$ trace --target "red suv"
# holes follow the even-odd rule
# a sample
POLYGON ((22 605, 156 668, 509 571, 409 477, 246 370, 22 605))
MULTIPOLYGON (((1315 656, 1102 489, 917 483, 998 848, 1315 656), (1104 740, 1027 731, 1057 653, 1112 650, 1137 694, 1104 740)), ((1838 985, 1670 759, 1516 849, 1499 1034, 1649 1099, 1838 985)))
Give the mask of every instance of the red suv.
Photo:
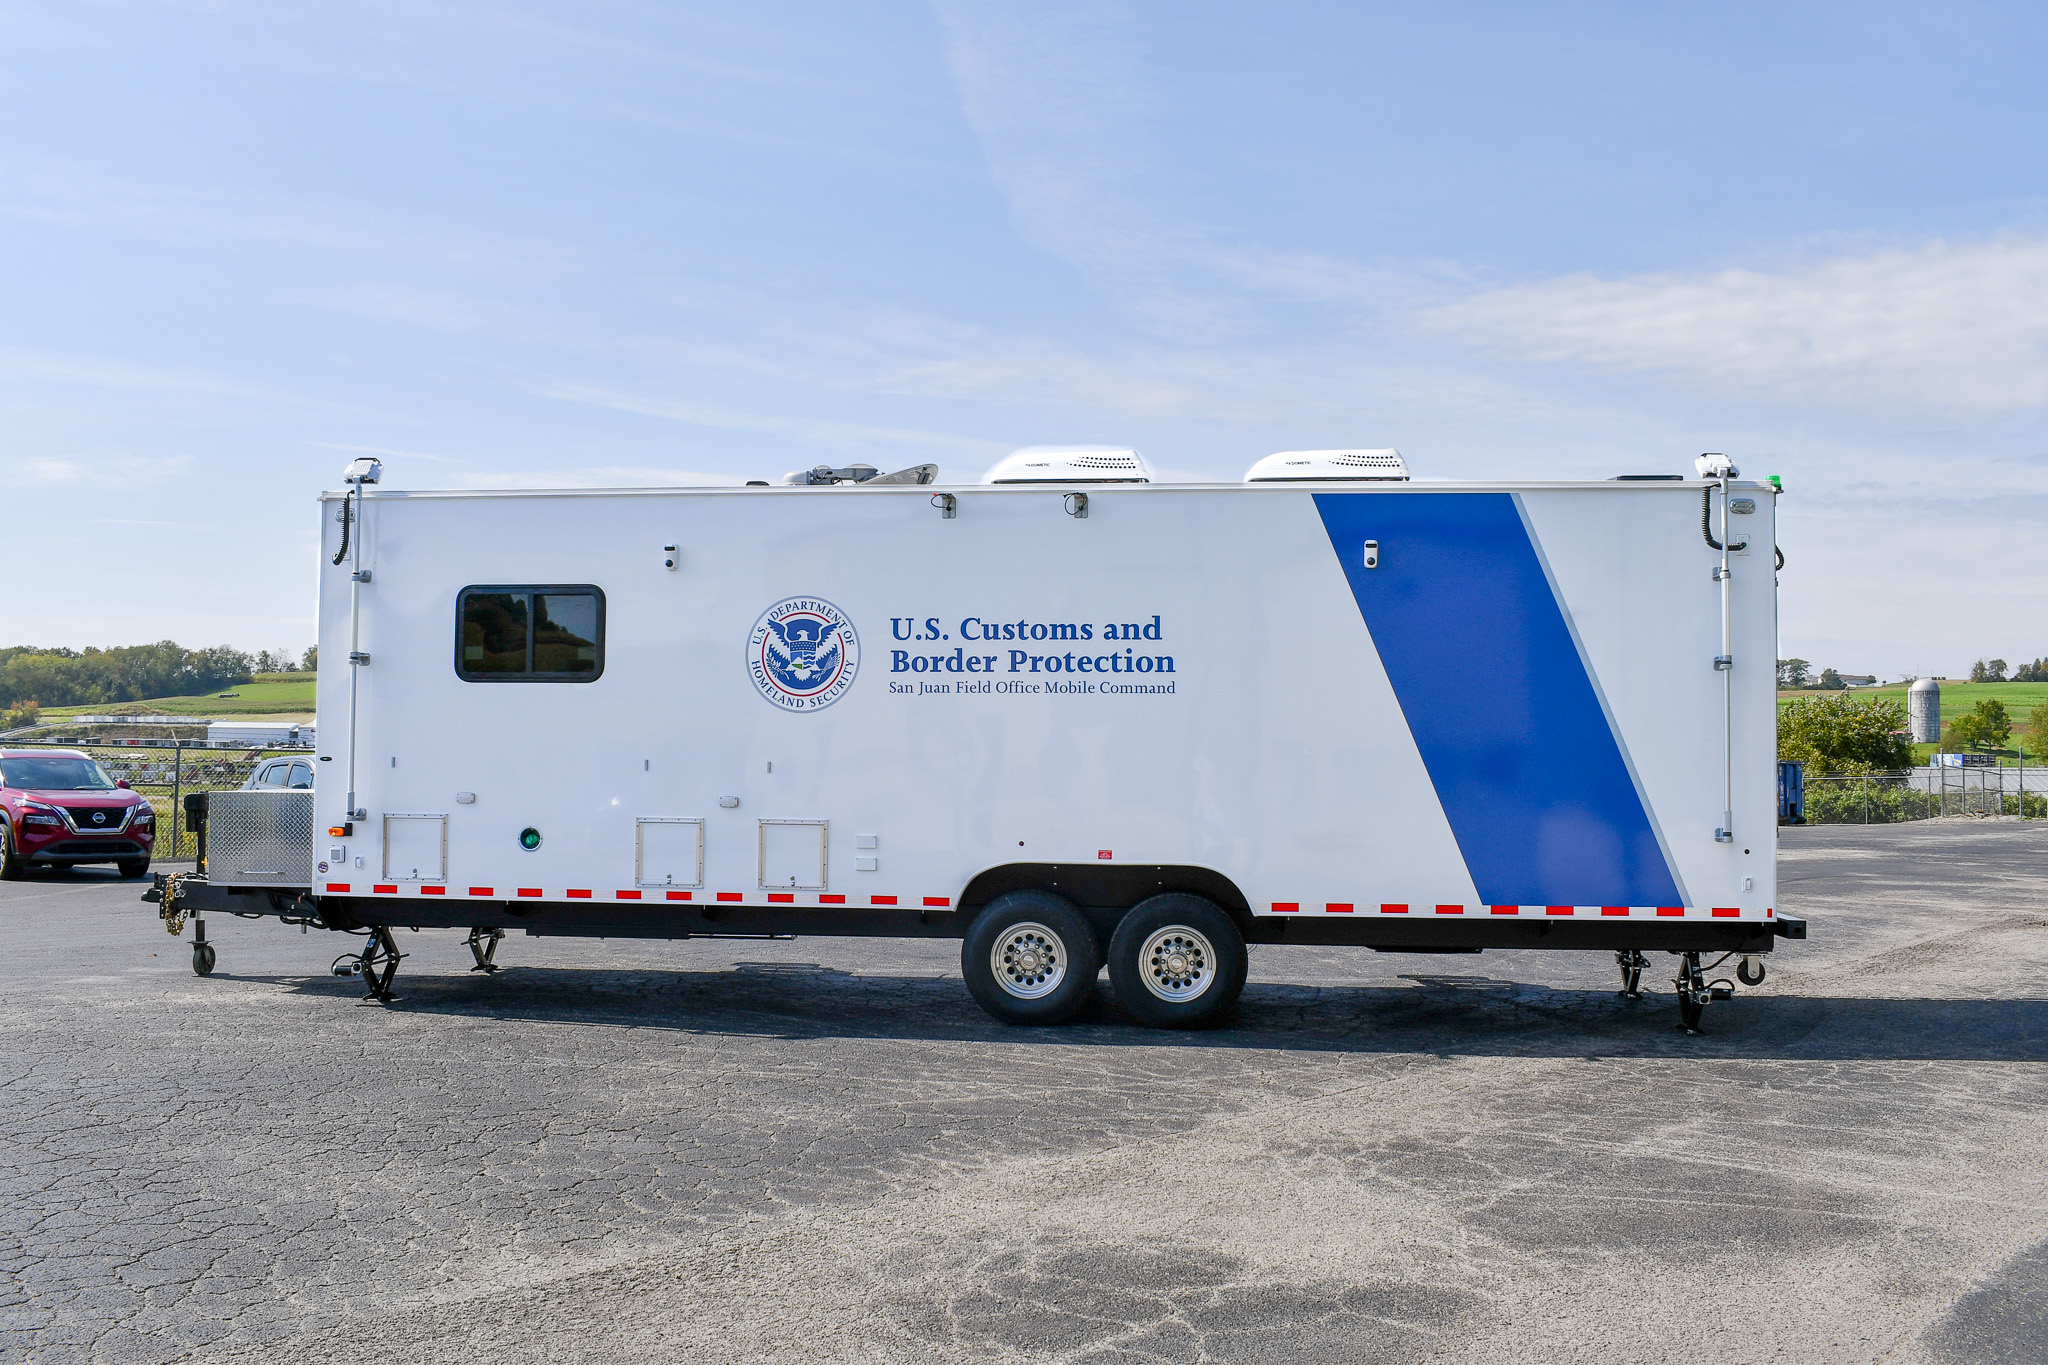
POLYGON ((148 802, 108 776, 90 756, 76 751, 0 749, 0 878, 19 879, 29 866, 67 867, 91 863, 115 863, 123 876, 140 877, 148 871, 155 834, 155 814, 148 802))

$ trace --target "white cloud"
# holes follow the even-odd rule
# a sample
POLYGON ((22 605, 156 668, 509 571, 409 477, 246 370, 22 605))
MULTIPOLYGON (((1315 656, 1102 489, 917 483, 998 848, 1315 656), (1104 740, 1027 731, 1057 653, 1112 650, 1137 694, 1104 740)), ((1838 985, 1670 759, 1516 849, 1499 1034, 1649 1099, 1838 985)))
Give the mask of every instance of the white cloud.
POLYGON ((193 463, 187 455, 152 458, 123 455, 104 457, 56 456, 28 456, 8 462, 0 480, 30 487, 83 487, 117 489, 156 483, 185 474, 193 463))
POLYGON ((1172 158, 1158 129, 1156 83, 1137 18, 1117 4, 1045 5, 1016 9, 962 0, 940 0, 937 9, 948 33, 948 60, 962 107, 1022 237, 1073 268, 1132 319, 1181 343, 1221 339, 1258 323, 1257 309, 1239 292, 1320 301, 1376 296, 1383 283, 1378 271, 1338 259, 1241 242, 1170 213, 1172 158))
POLYGON ((851 449, 909 445, 979 457, 989 450, 988 442, 947 432, 872 425, 805 417, 732 411, 665 396, 634 393, 592 385, 567 382, 541 385, 536 391, 546 397, 711 428, 788 435, 828 448, 851 449))
POLYGON ((694 487, 736 486, 746 482, 742 477, 729 474, 650 467, 607 466, 557 470, 485 472, 459 475, 453 486, 466 489, 536 489, 694 487))
POLYGON ((1575 275, 1488 291, 1414 314, 1423 327, 1481 349, 1601 371, 1655 374, 1766 399, 2005 413, 2048 404, 2048 239, 2006 237, 1965 244, 1945 243, 1794 262, 1775 270, 1741 269, 1614 278, 1575 275))
POLYGON ((340 311, 378 320, 448 332, 509 331, 513 311, 501 305, 480 302, 448 289, 414 289, 387 285, 361 284, 316 294, 313 301, 340 311))
POLYGON ((468 462, 456 457, 378 446, 310 440, 304 444, 319 448, 361 454, 379 455, 441 463, 460 464, 468 462))

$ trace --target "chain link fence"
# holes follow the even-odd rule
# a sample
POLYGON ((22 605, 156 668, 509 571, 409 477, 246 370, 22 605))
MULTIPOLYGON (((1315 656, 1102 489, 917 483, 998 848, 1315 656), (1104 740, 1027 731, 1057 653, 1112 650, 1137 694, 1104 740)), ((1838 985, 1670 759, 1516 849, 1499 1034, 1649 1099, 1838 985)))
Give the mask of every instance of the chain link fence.
POLYGON ((1806 777, 1804 815, 1806 824, 1885 824, 1957 816, 2004 816, 2025 819, 2048 818, 2048 768, 2031 769, 1979 767, 1934 768, 1861 774, 1825 774, 1806 777))
POLYGON ((226 749, 184 744, 90 744, 37 745, 14 743, 9 747, 62 749, 87 753, 116 781, 125 780, 134 791, 150 802, 156 814, 157 836, 153 856, 157 861, 196 858, 198 839, 185 820, 182 796, 193 792, 238 790, 265 759, 288 754, 310 755, 309 749, 226 749))

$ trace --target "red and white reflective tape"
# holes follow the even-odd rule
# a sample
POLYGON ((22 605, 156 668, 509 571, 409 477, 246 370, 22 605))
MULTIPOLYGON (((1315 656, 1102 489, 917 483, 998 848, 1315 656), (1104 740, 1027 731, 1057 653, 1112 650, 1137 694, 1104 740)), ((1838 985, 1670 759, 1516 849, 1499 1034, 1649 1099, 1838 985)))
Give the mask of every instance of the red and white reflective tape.
MULTIPOLYGON (((1673 918, 1742 918, 1744 913, 1739 907, 1711 906, 1678 907, 1672 906, 1466 905, 1447 902, 1424 906, 1399 903, 1362 904, 1357 902, 1287 902, 1269 902, 1269 914, 1354 915, 1359 913, 1410 916, 1436 915, 1443 916, 1484 915, 1541 918, 1621 918, 1644 919, 1673 918)), ((1766 907, 1761 914, 1764 919, 1774 919, 1774 908, 1766 907)))
MULTIPOLYGON (((517 898, 561 900, 598 900, 608 894, 613 901, 630 902, 654 901, 734 904, 751 902, 758 904, 833 907, 951 908, 952 898, 943 896, 853 895, 838 893, 782 892, 711 892, 660 888, 617 889, 605 894, 589 888, 571 888, 552 894, 543 888, 521 887, 515 889, 517 898)), ((364 893, 357 893, 352 882, 325 882, 322 894, 367 894, 386 897, 409 894, 460 899, 506 899, 492 886, 469 886, 465 893, 440 884, 410 884, 372 883, 364 893)))

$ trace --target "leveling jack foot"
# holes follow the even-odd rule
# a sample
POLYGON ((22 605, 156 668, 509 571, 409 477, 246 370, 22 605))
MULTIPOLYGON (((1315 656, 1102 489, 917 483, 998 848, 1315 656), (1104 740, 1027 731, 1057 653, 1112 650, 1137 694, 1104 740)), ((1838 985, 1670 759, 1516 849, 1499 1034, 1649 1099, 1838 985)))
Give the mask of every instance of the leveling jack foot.
POLYGON ((1619 994, 1623 1000, 1638 1001, 1644 997, 1640 989, 1641 974, 1649 964, 1648 959, 1637 949, 1623 949, 1616 952, 1616 961, 1621 973, 1622 988, 1619 994))
POLYGON ((332 974, 343 977, 361 975, 369 989, 365 997, 388 1003, 395 999, 390 987, 398 966, 404 955, 398 952, 388 926, 378 926, 372 929, 362 954, 346 954, 336 959, 332 965, 332 974))
POLYGON ((470 970, 496 974, 503 969, 493 961, 498 944, 506 937, 502 929, 473 927, 466 942, 475 959, 475 964, 470 970))
POLYGON ((1732 1000, 1734 995, 1733 984, 1724 979, 1709 983, 1706 979, 1697 952, 1682 953, 1680 971, 1674 982, 1679 999, 1682 1030, 1688 1034, 1698 1034, 1705 1004, 1732 1000))

